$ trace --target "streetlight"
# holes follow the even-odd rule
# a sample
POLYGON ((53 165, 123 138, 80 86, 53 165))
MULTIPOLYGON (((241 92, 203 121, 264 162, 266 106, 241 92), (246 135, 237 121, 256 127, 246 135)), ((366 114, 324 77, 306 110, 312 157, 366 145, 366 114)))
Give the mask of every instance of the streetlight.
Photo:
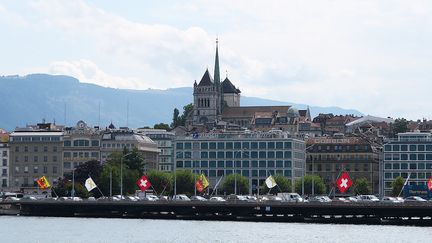
POLYGON ((121 159, 120 178, 121 176, 120 181, 120 191, 121 199, 123 199, 123 158, 131 154, 132 154, 132 152, 128 152, 130 153, 127 153, 123 155, 122 155, 121 159))

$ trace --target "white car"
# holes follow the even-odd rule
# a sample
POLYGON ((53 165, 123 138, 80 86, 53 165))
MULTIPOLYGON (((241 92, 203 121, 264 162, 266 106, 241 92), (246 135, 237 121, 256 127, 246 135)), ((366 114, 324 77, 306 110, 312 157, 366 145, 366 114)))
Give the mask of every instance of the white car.
POLYGON ((216 197, 212 197, 208 200, 210 201, 217 202, 226 202, 226 200, 221 197, 215 196, 216 197))
POLYGON ((178 201, 191 201, 190 198, 183 194, 177 194, 179 195, 175 195, 173 198, 173 200, 178 201))
POLYGON ((304 202, 304 199, 297 193, 278 193, 277 197, 278 196, 282 198, 284 202, 304 202))
POLYGON ((394 197, 382 197, 384 198, 380 201, 383 203, 388 203, 392 204, 395 203, 401 203, 403 202, 394 197))
POLYGON ((157 201, 160 199, 155 195, 145 195, 147 196, 143 199, 146 201, 157 201))
POLYGON ((376 196, 372 195, 360 195, 356 198, 359 198, 359 201, 364 202, 378 202, 380 201, 376 196))
POLYGON ((407 202, 426 202, 428 201, 418 196, 410 196, 408 197, 407 197, 404 199, 406 203, 407 202))

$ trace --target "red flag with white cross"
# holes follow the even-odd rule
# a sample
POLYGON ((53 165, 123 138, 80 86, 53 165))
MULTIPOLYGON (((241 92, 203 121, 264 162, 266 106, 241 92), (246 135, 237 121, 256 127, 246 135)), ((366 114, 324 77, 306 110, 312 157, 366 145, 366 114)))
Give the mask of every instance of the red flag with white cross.
POLYGON ((337 178, 336 184, 340 192, 343 193, 350 187, 352 186, 352 181, 347 172, 345 171, 343 172, 342 172, 338 179, 337 178))
POLYGON ((151 187, 151 183, 150 182, 144 174, 136 183, 138 187, 139 187, 142 192, 146 191, 147 189, 151 187))

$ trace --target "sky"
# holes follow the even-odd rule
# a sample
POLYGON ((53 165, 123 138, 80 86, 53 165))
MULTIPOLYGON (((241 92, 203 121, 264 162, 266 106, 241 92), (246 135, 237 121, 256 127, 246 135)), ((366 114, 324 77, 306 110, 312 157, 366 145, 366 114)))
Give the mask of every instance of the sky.
POLYGON ((215 39, 219 38, 219 50, 221 77, 227 76, 241 91, 243 95, 318 106, 336 106, 358 110, 363 113, 383 117, 404 117, 410 119, 432 118, 430 107, 432 100, 431 90, 432 62, 432 1, 422 0, 399 1, 395 0, 271 0, 267 1, 253 0, 191 0, 175 1, 123 0, 73 0, 0 0, 0 75, 24 75, 34 73, 43 73, 71 75, 86 83, 92 83, 107 87, 135 89, 164 89, 178 87, 192 87, 194 80, 199 82, 207 67, 212 73, 214 67, 215 39))

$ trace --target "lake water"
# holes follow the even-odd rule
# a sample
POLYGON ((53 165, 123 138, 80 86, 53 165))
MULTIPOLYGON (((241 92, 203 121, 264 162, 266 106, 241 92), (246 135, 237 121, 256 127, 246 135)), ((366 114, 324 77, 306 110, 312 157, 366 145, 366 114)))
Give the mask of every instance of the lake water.
POLYGON ((359 225, 310 224, 296 223, 268 223, 211 221, 128 219, 82 218, 29 217, 19 216, 0 216, 0 242, 29 242, 33 243, 66 242, 192 242, 318 242, 430 242, 432 238, 432 227, 397 226, 359 225))

